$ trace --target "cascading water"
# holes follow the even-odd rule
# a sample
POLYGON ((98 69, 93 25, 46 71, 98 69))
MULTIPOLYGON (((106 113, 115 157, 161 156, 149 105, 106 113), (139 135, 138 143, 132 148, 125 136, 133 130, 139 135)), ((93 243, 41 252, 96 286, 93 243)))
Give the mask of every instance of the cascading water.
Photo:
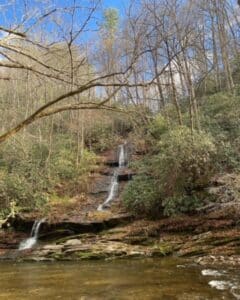
POLYGON ((35 221, 32 228, 31 233, 29 238, 21 242, 19 246, 19 250, 22 250, 31 249, 37 242, 38 237, 41 224, 46 220, 44 219, 42 219, 38 221, 35 221))
POLYGON ((118 191, 118 178, 117 178, 118 176, 117 171, 115 171, 113 176, 111 180, 110 189, 108 196, 104 203, 99 206, 98 209, 100 211, 101 211, 108 207, 110 202, 112 202, 112 201, 115 197, 118 191))
POLYGON ((125 166, 125 160, 126 162, 125 156, 124 145, 120 145, 119 148, 119 149, 118 168, 115 170, 111 180, 111 182, 108 196, 104 203, 100 205, 99 206, 97 210, 100 211, 101 211, 109 207, 109 204, 113 201, 116 196, 118 192, 118 185, 119 187, 118 178, 118 173, 119 169, 125 166))
POLYGON ((119 168, 124 167, 125 165, 125 156, 124 145, 120 145, 119 148, 120 149, 119 154, 119 159, 118 164, 119 162, 119 168))

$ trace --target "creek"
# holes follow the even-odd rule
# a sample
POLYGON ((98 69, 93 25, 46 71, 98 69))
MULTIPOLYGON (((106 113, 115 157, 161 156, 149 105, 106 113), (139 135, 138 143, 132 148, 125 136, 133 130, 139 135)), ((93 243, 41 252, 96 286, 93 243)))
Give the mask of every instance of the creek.
POLYGON ((233 269, 207 269, 176 258, 163 258, 161 259, 143 259, 127 260, 105 261, 90 261, 74 263, 70 262, 50 263, 18 263, 0 262, 1 271, 0 276, 0 299, 9 300, 33 299, 37 300, 44 299, 69 299, 79 300, 96 299, 117 299, 146 300, 150 299, 175 300, 201 300, 239 299, 240 276, 238 271, 233 269))

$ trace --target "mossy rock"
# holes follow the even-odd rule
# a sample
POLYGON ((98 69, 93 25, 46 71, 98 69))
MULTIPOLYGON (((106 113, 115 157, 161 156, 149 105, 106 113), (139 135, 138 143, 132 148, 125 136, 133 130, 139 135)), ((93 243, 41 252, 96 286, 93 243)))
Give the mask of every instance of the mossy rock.
POLYGON ((95 260, 104 259, 108 256, 104 253, 90 252, 86 252, 78 251, 80 252, 76 252, 71 255, 71 256, 73 259, 82 260, 95 260))
POLYGON ((153 249, 152 256, 164 256, 171 255, 173 253, 174 249, 174 248, 171 244, 165 243, 160 243, 162 244, 154 245, 153 249))
POLYGON ((55 252, 56 253, 52 253, 47 257, 53 258, 55 260, 59 260, 63 257, 63 253, 59 253, 55 252))

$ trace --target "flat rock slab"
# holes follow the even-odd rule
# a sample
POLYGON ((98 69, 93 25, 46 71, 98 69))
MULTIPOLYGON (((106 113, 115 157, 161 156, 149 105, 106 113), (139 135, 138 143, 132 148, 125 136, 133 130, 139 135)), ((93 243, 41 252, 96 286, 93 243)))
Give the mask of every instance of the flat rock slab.
POLYGON ((74 245, 68 242, 58 245, 48 245, 31 252, 30 255, 22 255, 18 260, 29 261, 41 261, 64 260, 73 260, 106 259, 122 258, 139 257, 150 257, 163 256, 161 249, 157 249, 153 247, 149 247, 137 245, 131 245, 124 243, 120 242, 104 241, 97 241, 94 243, 83 243, 74 241, 74 245))
MULTIPOLYGON (((93 221, 89 220, 84 220, 80 217, 72 217, 72 219, 55 222, 47 222, 47 220, 41 224, 39 240, 52 240, 66 236, 69 236, 78 233, 97 233, 110 228, 129 223, 133 218, 130 214, 120 214, 116 215, 106 214, 100 212, 96 212, 96 214, 91 217, 97 220, 93 221), (99 214, 99 221, 97 218, 99 214)), ((32 227, 34 223, 34 220, 24 218, 20 215, 16 215, 14 219, 9 219, 8 223, 16 230, 30 233, 32 227)))

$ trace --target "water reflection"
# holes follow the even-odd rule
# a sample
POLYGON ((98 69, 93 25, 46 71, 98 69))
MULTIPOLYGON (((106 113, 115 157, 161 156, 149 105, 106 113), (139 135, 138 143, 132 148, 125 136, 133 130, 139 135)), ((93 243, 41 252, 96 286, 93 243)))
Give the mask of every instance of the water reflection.
MULTIPOLYGON (((210 280, 215 280, 214 276, 214 272, 205 272, 206 276, 201 275, 202 269, 179 260, 170 258, 172 259, 150 260, 120 260, 112 262, 94 262, 38 264, 33 263, 21 264, 1 263, 0 284, 0 299, 6 299, 10 300, 15 299, 48 299, 52 300, 57 299, 75 299, 79 300, 96 299, 126 299, 137 300, 141 299, 186 300, 202 300, 236 299, 229 289, 223 290, 219 290, 209 285, 210 280)), ((233 270, 224 272, 225 280, 227 276, 240 282, 240 277, 236 271, 233 270)))

